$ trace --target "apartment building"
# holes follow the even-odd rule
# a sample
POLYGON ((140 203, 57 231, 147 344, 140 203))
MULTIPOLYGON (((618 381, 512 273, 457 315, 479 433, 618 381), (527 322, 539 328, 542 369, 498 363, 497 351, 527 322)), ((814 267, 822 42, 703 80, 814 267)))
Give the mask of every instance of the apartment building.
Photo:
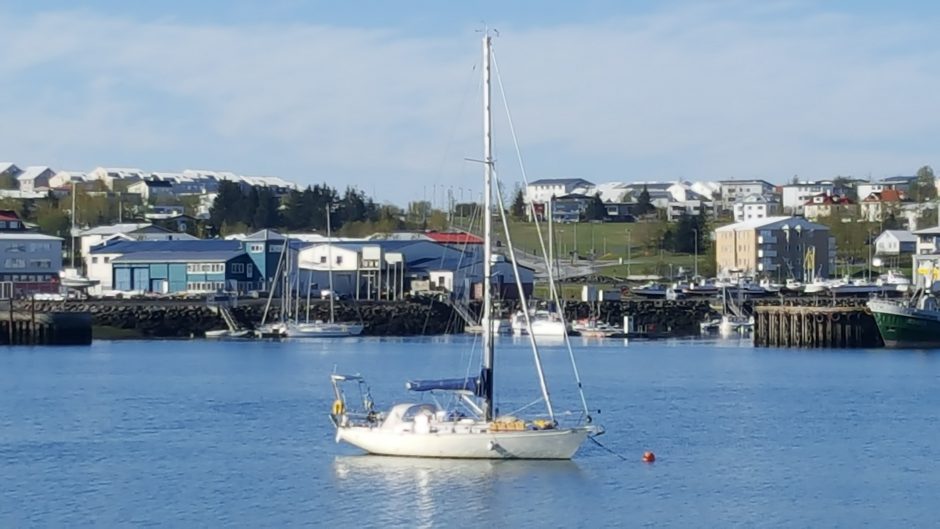
POLYGON ((828 227, 797 217, 778 216, 761 219, 753 219, 721 227, 715 230, 716 262, 719 275, 724 276, 737 275, 755 277, 760 276, 780 280, 791 278, 803 281, 813 277, 827 277, 834 268, 835 244, 828 227))

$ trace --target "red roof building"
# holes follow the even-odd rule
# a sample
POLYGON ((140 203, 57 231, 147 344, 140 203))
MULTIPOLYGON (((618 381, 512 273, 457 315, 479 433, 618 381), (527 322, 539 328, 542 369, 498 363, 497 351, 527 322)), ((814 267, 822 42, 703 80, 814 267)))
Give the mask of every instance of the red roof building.
POLYGON ((887 218, 891 215, 898 213, 898 209, 906 198, 905 194, 901 191, 894 189, 885 189, 881 191, 871 193, 861 201, 861 214, 862 220, 866 220, 870 222, 879 222, 887 218))
POLYGON ((477 236, 464 232, 448 232, 428 231, 424 233, 430 240, 442 244, 483 244, 484 240, 477 236))
POLYGON ((0 231, 21 231, 25 230, 24 224, 15 211, 9 210, 0 210, 0 231))

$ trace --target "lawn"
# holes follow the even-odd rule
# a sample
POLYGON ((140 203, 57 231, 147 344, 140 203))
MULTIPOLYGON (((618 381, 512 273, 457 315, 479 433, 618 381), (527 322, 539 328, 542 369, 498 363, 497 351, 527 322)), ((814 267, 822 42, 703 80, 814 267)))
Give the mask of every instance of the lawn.
MULTIPOLYGON (((666 276, 678 274, 680 267, 691 272, 694 268, 695 256, 686 254, 676 254, 659 250, 659 242, 667 229, 675 229, 675 225, 662 221, 628 223, 597 223, 591 222, 560 224, 554 224, 554 248, 558 259, 572 259, 572 253, 589 262, 593 254, 598 262, 597 274, 623 278, 629 275, 659 275, 666 276), (604 262, 626 262, 629 255, 631 265, 599 266, 604 262)), ((527 253, 540 255, 541 251, 535 223, 510 221, 510 234, 515 247, 527 253)), ((698 256, 699 272, 704 275, 714 274, 714 253, 707 249, 698 256)), ((494 220, 494 228, 497 232, 497 239, 503 241, 502 226, 494 220)), ((539 224, 546 246, 548 242, 547 224, 539 224)), ((479 227, 475 226, 474 232, 479 233, 479 227)))

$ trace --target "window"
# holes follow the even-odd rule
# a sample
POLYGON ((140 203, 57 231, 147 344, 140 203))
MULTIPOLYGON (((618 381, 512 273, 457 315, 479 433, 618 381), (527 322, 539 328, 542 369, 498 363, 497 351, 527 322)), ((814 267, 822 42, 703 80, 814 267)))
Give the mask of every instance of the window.
POLYGON ((110 263, 110 258, 109 256, 105 256, 103 259, 104 263, 110 263))
POLYGON ((8 269, 17 269, 26 268, 26 260, 18 258, 7 258, 4 262, 4 267, 8 269))
POLYGON ((246 266, 246 277, 251 278, 253 275, 253 268, 250 264, 246 266))
POLYGON ((259 253, 264 251, 264 245, 262 244, 250 244, 248 248, 250 252, 255 253, 259 253))
POLYGON ((7 227, 7 221, 0 221, 0 229, 8 228, 7 227))
POLYGON ((320 256, 320 262, 321 264, 325 264, 327 261, 327 256, 323 255, 324 256, 320 256))
POLYGON ((341 265, 343 262, 343 257, 342 255, 338 255, 336 258, 336 263, 337 265, 341 265))
POLYGON ((269 247, 269 253, 278 253, 283 251, 284 247, 283 245, 273 245, 269 247))
POLYGON ((92 264, 97 264, 98 262, 98 258, 97 256, 93 256, 91 260, 92 264))
POLYGON ((29 265, 30 268, 43 269, 51 269, 51 260, 47 259, 39 259, 35 260, 30 260, 29 265))
POLYGON ((244 273, 245 269, 245 267, 244 263, 232 263, 230 267, 230 269, 231 273, 236 274, 240 274, 244 273))

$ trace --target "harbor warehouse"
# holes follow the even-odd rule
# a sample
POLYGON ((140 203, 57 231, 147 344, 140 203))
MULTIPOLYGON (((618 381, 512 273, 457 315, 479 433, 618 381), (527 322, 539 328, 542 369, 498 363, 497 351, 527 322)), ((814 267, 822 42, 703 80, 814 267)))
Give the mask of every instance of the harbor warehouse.
POLYGON ((794 279, 806 281, 816 277, 828 277, 834 268, 835 244, 828 227, 808 221, 800 217, 779 216, 759 219, 751 219, 715 229, 716 261, 718 273, 724 276, 735 274, 754 277, 760 276, 779 280, 794 279))

